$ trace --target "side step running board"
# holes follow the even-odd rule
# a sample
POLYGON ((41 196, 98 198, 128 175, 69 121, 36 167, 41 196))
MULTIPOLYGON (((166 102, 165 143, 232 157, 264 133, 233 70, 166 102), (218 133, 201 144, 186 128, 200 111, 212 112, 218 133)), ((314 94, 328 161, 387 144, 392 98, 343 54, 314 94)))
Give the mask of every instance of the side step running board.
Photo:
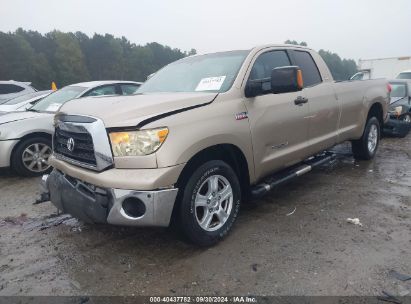
POLYGON ((306 173, 311 171, 314 168, 324 164, 331 161, 335 158, 335 154, 329 152, 325 152, 321 154, 310 158, 300 164, 280 172, 268 178, 263 182, 252 187, 251 192, 252 196, 256 198, 261 197, 274 188, 306 173))

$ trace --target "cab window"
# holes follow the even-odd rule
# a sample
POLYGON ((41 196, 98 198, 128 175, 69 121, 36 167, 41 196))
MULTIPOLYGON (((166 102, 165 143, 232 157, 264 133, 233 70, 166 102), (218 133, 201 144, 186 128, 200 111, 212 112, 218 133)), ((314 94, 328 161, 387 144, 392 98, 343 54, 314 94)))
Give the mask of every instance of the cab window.
MULTIPOLYGON (((249 80, 254 80, 258 79, 271 78, 271 72, 274 68, 286 66, 290 66, 291 64, 288 56, 286 51, 280 50, 278 51, 271 51, 261 54, 254 63, 250 73, 249 80)), ((262 91, 271 91, 271 85, 270 81, 266 81, 262 83, 262 91)))
POLYGON ((322 79, 319 71, 317 66, 312 57, 308 52, 304 51, 295 51, 293 52, 294 56, 295 65, 299 67, 302 71, 303 79, 304 83, 304 87, 308 87, 313 86, 322 82, 322 79))
POLYGON ((0 94, 7 94, 16 93, 20 92, 24 90, 24 88, 16 85, 10 84, 0 84, 0 94))
POLYGON ((93 89, 85 94, 84 96, 94 96, 113 95, 117 95, 115 85, 107 85, 105 86, 101 86, 97 88, 93 89))
POLYGON ((120 85, 122 92, 122 94, 125 95, 130 95, 134 94, 139 87, 139 85, 133 84, 122 84, 120 85))

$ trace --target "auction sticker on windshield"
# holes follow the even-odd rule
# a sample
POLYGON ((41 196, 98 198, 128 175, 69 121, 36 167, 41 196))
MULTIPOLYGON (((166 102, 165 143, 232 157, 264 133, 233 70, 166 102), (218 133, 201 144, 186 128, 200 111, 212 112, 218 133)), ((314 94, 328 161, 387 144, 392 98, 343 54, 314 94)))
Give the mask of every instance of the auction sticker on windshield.
POLYGON ((220 90, 221 87, 226 77, 227 76, 220 76, 216 77, 210 77, 201 79, 195 90, 196 91, 211 91, 220 90))

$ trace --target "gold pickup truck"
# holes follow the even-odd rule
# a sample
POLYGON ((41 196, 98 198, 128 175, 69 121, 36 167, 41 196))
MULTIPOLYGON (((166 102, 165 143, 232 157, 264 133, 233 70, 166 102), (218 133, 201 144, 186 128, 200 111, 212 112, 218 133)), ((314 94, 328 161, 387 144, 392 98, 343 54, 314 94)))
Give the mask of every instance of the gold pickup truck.
POLYGON ((43 180, 48 188, 51 202, 59 209, 87 222, 137 226, 168 226, 172 223, 178 225, 190 241, 203 246, 212 245, 224 237, 231 229, 237 217, 241 204, 248 195, 260 196, 285 181, 310 171, 314 167, 329 160, 330 155, 323 152, 336 144, 350 140, 355 159, 371 160, 377 151, 382 126, 387 118, 389 87, 384 79, 360 81, 335 82, 325 63, 315 51, 304 47, 287 45, 266 45, 247 50, 240 50, 187 57, 164 67, 143 84, 135 95, 83 99, 67 102, 55 117, 54 151, 50 161, 54 169, 49 176, 44 176, 43 180))

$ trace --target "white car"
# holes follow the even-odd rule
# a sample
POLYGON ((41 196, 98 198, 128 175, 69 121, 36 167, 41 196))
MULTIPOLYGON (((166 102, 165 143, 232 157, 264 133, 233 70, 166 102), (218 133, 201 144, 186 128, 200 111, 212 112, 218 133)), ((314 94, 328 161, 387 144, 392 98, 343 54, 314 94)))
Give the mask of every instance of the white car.
POLYGON ((404 71, 398 74, 399 75, 395 78, 397 79, 411 79, 411 70, 408 70, 404 71))
POLYGON ((10 167, 17 173, 24 176, 35 176, 42 175, 50 169, 48 159, 52 151, 52 135, 54 131, 53 122, 54 115, 64 103, 70 100, 83 97, 90 96, 125 95, 133 95, 142 83, 127 81, 94 81, 92 82, 80 83, 67 86, 47 96, 26 111, 18 112, 10 112, 0 116, 0 167, 10 167))
POLYGON ((38 102, 38 101, 47 96, 53 92, 52 90, 48 90, 46 91, 39 91, 26 94, 13 98, 0 105, 0 113, 3 112, 20 111, 24 111, 26 110, 38 102))
POLYGON ((7 101, 18 96, 27 94, 28 93, 37 92, 35 91, 37 90, 32 87, 30 82, 20 82, 12 80, 8 80, 10 81, 0 81, 0 104, 2 104, 7 101))

